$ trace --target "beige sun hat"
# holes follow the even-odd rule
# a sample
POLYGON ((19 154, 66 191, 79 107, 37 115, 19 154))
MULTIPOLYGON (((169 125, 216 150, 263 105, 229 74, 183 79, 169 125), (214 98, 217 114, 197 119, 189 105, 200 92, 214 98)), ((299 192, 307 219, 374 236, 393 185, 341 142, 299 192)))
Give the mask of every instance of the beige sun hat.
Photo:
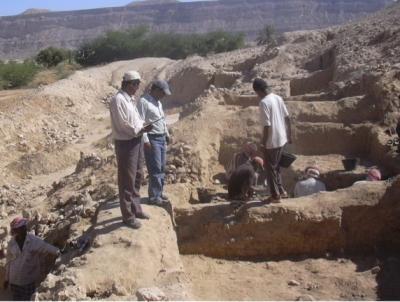
POLYGON ((139 72, 133 70, 131 71, 126 72, 123 76, 123 81, 130 81, 137 80, 141 80, 141 76, 140 76, 139 72))

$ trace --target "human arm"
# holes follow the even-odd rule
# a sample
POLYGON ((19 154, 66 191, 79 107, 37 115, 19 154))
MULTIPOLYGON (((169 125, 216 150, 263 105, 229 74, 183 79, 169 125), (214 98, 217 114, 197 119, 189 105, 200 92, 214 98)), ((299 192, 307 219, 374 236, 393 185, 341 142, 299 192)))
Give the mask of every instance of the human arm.
POLYGON ((269 131, 269 127, 271 126, 264 126, 263 129, 263 133, 261 143, 261 147, 264 149, 266 147, 266 143, 268 139, 269 131))
POLYGON ((35 249, 38 253, 42 254, 46 254, 55 256, 59 256, 61 254, 59 249, 56 247, 48 243, 41 239, 36 237, 35 244, 35 249))
POLYGON ((290 143, 291 145, 292 141, 291 121, 289 116, 288 115, 285 119, 286 125, 287 137, 289 145, 290 143))
POLYGON ((167 126, 166 124, 166 142, 168 145, 172 144, 172 139, 167 126))
POLYGON ((290 116, 286 106, 282 98, 280 98, 280 103, 282 107, 282 111, 284 115, 285 119, 286 131, 288 142, 290 144, 292 143, 292 139, 291 122, 290 116))

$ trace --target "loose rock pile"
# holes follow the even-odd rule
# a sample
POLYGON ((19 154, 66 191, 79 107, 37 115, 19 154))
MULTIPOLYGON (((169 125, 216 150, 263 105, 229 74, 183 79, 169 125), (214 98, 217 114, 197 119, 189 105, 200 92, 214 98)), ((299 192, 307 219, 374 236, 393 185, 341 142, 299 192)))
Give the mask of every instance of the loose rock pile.
POLYGON ((200 170, 195 163, 196 159, 196 155, 192 147, 184 143, 177 143, 172 146, 168 152, 168 156, 166 170, 166 184, 187 183, 191 183, 193 184, 199 181, 200 177, 200 170))

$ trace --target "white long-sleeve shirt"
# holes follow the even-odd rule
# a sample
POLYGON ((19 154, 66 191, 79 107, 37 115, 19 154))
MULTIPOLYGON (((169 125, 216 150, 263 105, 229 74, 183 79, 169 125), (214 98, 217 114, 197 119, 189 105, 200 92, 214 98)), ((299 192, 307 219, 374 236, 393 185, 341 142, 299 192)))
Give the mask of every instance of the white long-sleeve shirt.
POLYGON ((39 282, 41 277, 40 268, 40 259, 47 254, 57 256, 59 249, 45 242, 39 238, 31 234, 27 234, 22 250, 22 252, 14 238, 10 240, 7 251, 6 266, 6 276, 5 280, 12 284, 22 286, 39 282))
POLYGON ((142 130, 144 122, 139 113, 136 106, 135 99, 127 94, 127 93, 121 90, 111 99, 110 105, 110 109, 112 129, 112 135, 115 140, 129 140, 140 135, 140 131, 142 130))

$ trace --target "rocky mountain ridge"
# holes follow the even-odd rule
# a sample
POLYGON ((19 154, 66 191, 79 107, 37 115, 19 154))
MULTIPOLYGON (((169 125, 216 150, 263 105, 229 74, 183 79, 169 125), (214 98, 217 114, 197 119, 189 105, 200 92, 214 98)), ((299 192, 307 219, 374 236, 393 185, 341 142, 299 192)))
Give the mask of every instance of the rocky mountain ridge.
POLYGON ((216 30, 224 30, 236 32, 244 32, 250 39, 255 37, 258 31, 267 24, 273 24, 278 31, 282 32, 303 29, 315 29, 344 23, 374 12, 393 2, 392 0, 372 0, 356 1, 342 0, 338 1, 328 0, 295 1, 289 0, 233 0, 227 1, 206 1, 179 3, 160 3, 143 5, 73 11, 56 12, 0 17, 0 59, 22 59, 33 55, 41 49, 50 46, 69 48, 75 48, 84 42, 90 40, 107 31, 124 29, 140 25, 148 25, 152 30, 159 31, 187 33, 196 32, 206 32, 216 30))

